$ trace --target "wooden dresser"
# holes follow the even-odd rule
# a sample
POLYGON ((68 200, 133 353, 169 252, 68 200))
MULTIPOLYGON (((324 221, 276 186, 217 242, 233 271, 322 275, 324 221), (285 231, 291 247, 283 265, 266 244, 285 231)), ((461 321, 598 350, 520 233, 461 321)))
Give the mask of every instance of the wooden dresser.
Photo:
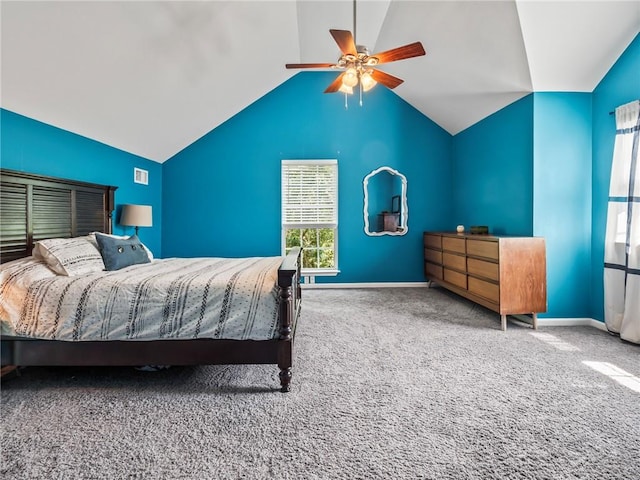
POLYGON ((438 232, 423 232, 424 250, 424 269, 426 278, 460 295, 500 314, 502 330, 506 330, 506 316, 512 314, 531 314, 533 319, 533 328, 537 330, 537 314, 546 311, 547 305, 546 282, 546 258, 544 237, 517 237, 463 234, 438 232))

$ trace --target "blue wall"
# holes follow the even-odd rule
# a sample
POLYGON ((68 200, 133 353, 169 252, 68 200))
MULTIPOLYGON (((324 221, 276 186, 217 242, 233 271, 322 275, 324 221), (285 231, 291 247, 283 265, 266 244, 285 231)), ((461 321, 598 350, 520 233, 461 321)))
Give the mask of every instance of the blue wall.
POLYGON ((344 109, 344 95, 322 93, 335 77, 334 72, 304 72, 295 76, 184 150, 164 164, 163 187, 163 253, 167 256, 222 256, 279 255, 281 242, 280 213, 280 160, 285 159, 338 159, 339 191, 339 261, 340 275, 316 280, 333 282, 423 281, 422 230, 446 228, 451 222, 451 136, 388 89, 376 88, 364 95, 364 107, 359 107, 356 97, 350 97, 349 108, 344 109), (404 236, 369 237, 364 234, 362 181, 373 170, 386 164, 407 176, 408 190, 409 233, 404 236))
POLYGON ((547 276, 548 310, 542 317, 588 317, 590 309, 589 300, 589 284, 586 289, 584 279, 590 276, 591 190, 591 95, 570 93, 535 93, 515 102, 462 132, 454 137, 454 208, 456 222, 465 225, 489 225, 491 233, 511 235, 532 235, 545 237, 547 256, 547 276))
POLYGON ((447 225, 448 230, 455 224, 488 224, 494 233, 545 236, 547 247, 548 308, 547 317, 591 317, 603 321, 603 286, 602 282, 607 201, 613 145, 615 136, 615 119, 608 113, 620 105, 640 97, 640 37, 638 35, 592 93, 535 93, 505 108, 455 136, 453 140, 454 186, 453 194, 454 220, 447 225))
POLYGON ((534 135, 533 158, 534 212, 533 235, 545 237, 547 262, 548 313, 542 316, 561 317, 590 317, 591 233, 591 93, 534 93, 534 135))
MULTIPOLYGON (((115 196, 117 208, 115 220, 119 219, 119 209, 122 204, 131 203, 153 205, 153 227, 140 229, 140 238, 152 251, 157 257, 161 255, 162 205, 161 201, 162 165, 108 146, 99 142, 53 127, 6 110, 0 109, 0 135, 2 140, 0 150, 0 164, 3 168, 88 182, 118 186, 115 196), (133 183, 133 170, 135 166, 149 171, 149 186, 133 183)), ((120 227, 114 220, 114 234, 133 234, 133 227, 120 227)))
POLYGON ((453 142, 454 176, 456 180, 453 195, 455 222, 448 226, 450 230, 456 222, 465 225, 489 225, 491 233, 513 235, 533 235, 545 237, 547 251, 548 311, 542 316, 563 317, 583 317, 589 314, 589 288, 583 279, 590 277, 590 239, 591 111, 590 94, 531 94, 499 111, 455 136, 453 142))
POLYGON ((608 114, 619 106, 640 98, 640 36, 639 34, 627 48, 593 92, 593 165, 592 188, 592 285, 591 316, 604 322, 603 264, 604 260, 604 244, 606 225, 607 205, 615 131, 615 116, 608 114))
POLYGON ((468 228, 472 225, 488 225, 492 234, 531 235, 533 222, 533 182, 532 178, 533 164, 532 156, 533 146, 533 95, 528 95, 456 135, 453 140, 454 185, 452 198, 454 215, 446 225, 446 230, 454 230, 456 225, 461 224, 468 228))

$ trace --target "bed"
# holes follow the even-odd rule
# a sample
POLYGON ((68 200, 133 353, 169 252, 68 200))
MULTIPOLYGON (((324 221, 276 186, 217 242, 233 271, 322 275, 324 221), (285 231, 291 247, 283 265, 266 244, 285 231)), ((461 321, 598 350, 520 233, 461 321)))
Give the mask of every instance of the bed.
POLYGON ((293 249, 284 257, 258 257, 242 259, 156 259, 113 271, 98 272, 94 269, 70 276, 52 272, 47 258, 43 257, 41 247, 53 243, 92 242, 97 237, 111 241, 115 187, 93 184, 0 169, 0 257, 3 267, 0 313, 2 317, 1 366, 97 366, 196 365, 227 364, 275 364, 279 367, 280 390, 285 393, 290 389, 294 336, 301 303, 300 276, 300 248, 293 249), (92 310, 105 310, 109 304, 109 319, 95 319, 92 310), (6 306, 10 295, 17 298, 17 307, 6 306), (127 299, 129 308, 119 307, 116 299, 127 299), (32 322, 24 319, 35 309, 39 312, 32 322), (234 302, 243 306, 240 313, 233 313, 234 302), (236 323, 236 317, 245 319, 245 324, 236 323), (17 314, 21 319, 8 321, 17 314), (78 286, 78 293, 71 293, 78 286))

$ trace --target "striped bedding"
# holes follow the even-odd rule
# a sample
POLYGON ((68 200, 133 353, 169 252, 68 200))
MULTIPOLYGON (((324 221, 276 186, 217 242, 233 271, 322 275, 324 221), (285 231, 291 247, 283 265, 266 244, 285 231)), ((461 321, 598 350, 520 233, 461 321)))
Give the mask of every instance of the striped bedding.
POLYGON ((278 337, 278 314, 277 271, 282 261, 282 257, 162 259, 117 270, 70 277, 55 274, 40 260, 30 257, 0 265, 0 315, 4 332, 11 331, 14 335, 70 341, 115 340, 193 339, 197 338, 266 340, 278 337))

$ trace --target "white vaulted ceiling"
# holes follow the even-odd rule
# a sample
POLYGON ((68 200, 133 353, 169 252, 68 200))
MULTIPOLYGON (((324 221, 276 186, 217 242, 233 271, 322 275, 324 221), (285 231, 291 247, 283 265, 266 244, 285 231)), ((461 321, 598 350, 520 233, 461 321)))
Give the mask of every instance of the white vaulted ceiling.
MULTIPOLYGON (((253 1, 30 2, 1 1, 1 107, 161 163, 298 72, 284 69, 285 63, 336 61, 340 53, 329 33, 330 28, 353 30, 353 4, 351 0, 315 1, 311 0, 253 1)), ((357 2, 356 40, 375 52, 421 40, 428 55, 385 65, 382 69, 405 80, 394 92, 453 135, 533 91, 592 91, 640 29, 640 1, 559 1, 511 0, 497 1, 361 0, 357 2)))

